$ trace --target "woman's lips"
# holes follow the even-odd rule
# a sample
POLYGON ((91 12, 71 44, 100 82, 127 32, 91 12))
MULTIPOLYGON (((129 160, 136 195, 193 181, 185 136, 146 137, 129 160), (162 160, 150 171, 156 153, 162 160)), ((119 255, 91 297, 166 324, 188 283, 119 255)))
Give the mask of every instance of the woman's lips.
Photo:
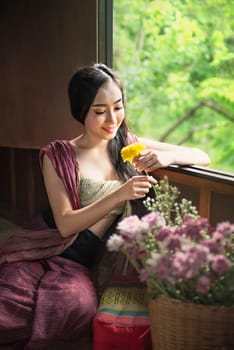
POLYGON ((106 132, 111 134, 111 133, 115 132, 116 128, 114 127, 105 127, 102 129, 106 132))

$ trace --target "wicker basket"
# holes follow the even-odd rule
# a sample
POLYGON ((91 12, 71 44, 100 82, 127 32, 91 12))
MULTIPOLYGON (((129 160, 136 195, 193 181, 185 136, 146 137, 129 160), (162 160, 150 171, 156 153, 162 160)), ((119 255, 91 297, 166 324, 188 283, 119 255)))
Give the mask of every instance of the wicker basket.
POLYGON ((234 307, 196 305, 191 303, 185 303, 178 300, 168 298, 160 295, 150 302, 149 308, 151 320, 151 329, 153 346, 153 350, 234 350, 234 307))

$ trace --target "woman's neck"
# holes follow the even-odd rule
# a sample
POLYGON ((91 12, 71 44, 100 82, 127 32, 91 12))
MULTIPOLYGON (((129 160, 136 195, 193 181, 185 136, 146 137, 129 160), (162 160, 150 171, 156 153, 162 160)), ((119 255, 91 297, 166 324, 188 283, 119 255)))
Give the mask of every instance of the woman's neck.
POLYGON ((71 143, 75 145, 77 147, 84 150, 96 150, 99 152, 105 152, 107 151, 108 141, 106 140, 102 140, 89 137, 88 135, 84 133, 76 138, 76 139, 71 140, 71 143))

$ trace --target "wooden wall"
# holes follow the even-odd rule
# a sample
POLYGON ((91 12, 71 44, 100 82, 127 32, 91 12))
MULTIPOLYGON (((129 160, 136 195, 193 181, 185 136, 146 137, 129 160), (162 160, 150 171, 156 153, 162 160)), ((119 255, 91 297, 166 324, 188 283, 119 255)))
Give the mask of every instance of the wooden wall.
POLYGON ((1 163, 5 165, 1 167, 0 178, 0 215, 13 222, 19 224, 25 224, 29 221, 36 215, 41 213, 42 209, 47 206, 47 197, 45 193, 43 181, 38 159, 39 150, 35 149, 25 149, 4 147, 0 147, 0 155, 1 163))
POLYGON ((17 222, 24 222, 38 212, 44 206, 45 198, 38 160, 38 149, 49 141, 58 138, 66 139, 74 137, 82 132, 82 126, 73 119, 70 112, 67 94, 67 85, 71 76, 79 66, 96 62, 99 55, 98 48, 99 30, 98 15, 99 5, 98 0, 10 0, 0 0, 0 40, 1 44, 0 65, 0 118, 1 122, 0 133, 0 214, 17 222))
POLYGON ((0 65, 1 82, 0 87, 0 114, 1 118, 0 139, 0 146, 26 148, 37 148, 46 143, 51 139, 72 137, 81 131, 81 126, 71 118, 67 95, 67 85, 69 79, 78 66, 94 62, 97 58, 97 0, 10 0, 0 0, 0 40, 1 44, 0 65))

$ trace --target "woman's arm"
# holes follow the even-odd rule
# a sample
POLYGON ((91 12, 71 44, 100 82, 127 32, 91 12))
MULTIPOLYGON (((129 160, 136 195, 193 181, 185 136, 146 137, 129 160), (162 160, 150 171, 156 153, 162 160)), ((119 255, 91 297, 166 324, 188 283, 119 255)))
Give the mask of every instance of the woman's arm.
POLYGON ((148 150, 141 152, 140 156, 135 159, 135 164, 136 168, 140 171, 145 171, 149 172, 157 169, 162 167, 166 167, 171 164, 184 165, 197 165, 206 166, 210 163, 210 159, 208 155, 204 152, 197 148, 192 148, 170 144, 151 140, 142 138, 138 138, 139 142, 145 145, 148 150))
POLYGON ((57 227, 60 233, 64 238, 75 234, 91 226, 100 220, 109 212, 124 201, 138 198, 142 198, 148 193, 152 183, 156 183, 156 180, 148 176, 135 176, 115 190, 101 199, 83 208, 73 210, 69 197, 62 181, 58 176, 47 155, 43 156, 43 167, 42 167, 45 185, 49 200, 57 227))

